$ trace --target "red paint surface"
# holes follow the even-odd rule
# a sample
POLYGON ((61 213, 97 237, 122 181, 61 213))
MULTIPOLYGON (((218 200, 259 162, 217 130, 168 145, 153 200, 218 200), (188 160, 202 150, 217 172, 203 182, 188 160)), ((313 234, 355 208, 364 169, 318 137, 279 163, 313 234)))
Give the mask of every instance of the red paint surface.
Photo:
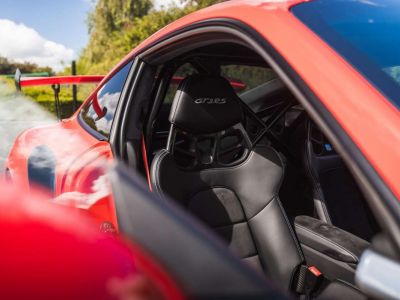
POLYGON ((0 198, 0 225, 2 229, 2 245, 0 249, 0 255, 3 259, 2 266, 0 292, 2 299, 39 299, 43 300, 50 299, 66 300, 75 299, 94 299, 98 300, 119 299, 155 299, 146 296, 145 290, 152 294, 156 293, 156 299, 163 299, 180 300, 184 298, 175 282, 169 278, 166 272, 147 254, 139 246, 127 243, 116 237, 99 233, 97 225, 77 211, 46 203, 47 196, 31 191, 28 195, 16 187, 12 187, 0 182, 1 193, 0 198))
MULTIPOLYGON (((167 26, 150 37, 136 48, 109 73, 92 93, 93 96, 110 77, 118 71, 127 62, 156 41, 177 30, 199 21, 218 18, 227 18, 243 22, 255 30, 281 54, 317 96, 359 148, 378 173, 399 199, 400 197, 400 169, 398 165, 400 161, 400 117, 397 109, 348 63, 290 13, 289 7, 303 1, 276 1, 269 3, 262 1, 243 1, 226 2, 200 11, 185 17, 167 26)), ((13 179, 20 181, 28 187, 26 171, 26 155, 38 144, 48 145, 57 156, 57 195, 67 192, 80 191, 91 188, 89 179, 92 170, 105 163, 113 160, 110 145, 106 142, 95 139, 82 128, 77 119, 78 111, 73 117, 57 125, 29 130, 18 138, 12 150, 7 163, 13 179), (71 136, 77 137, 72 142, 68 142, 71 136)), ((116 223, 112 199, 98 201, 91 210, 99 210, 97 218, 116 223)), ((85 101, 90 101, 91 96, 85 101)))
MULTIPOLYGON (((393 105, 347 62, 301 22, 289 11, 291 6, 307 1, 296 0, 290 1, 275 1, 271 2, 263 1, 240 0, 222 3, 179 19, 153 35, 132 51, 124 60, 128 60, 159 39, 168 34, 196 22, 218 18, 226 18, 240 21, 251 27, 260 34, 280 53, 320 99, 355 143, 396 196, 400 200, 400 170, 398 166, 400 159, 400 113, 393 105)), ((111 73, 116 72, 117 66, 111 73)))

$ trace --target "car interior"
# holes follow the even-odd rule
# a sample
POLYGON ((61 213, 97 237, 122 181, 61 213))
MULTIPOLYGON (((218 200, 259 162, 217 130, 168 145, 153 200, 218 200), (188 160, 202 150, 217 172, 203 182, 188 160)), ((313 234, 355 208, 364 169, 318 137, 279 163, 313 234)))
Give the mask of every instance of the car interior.
POLYGON ((354 274, 362 252, 369 247, 371 240, 380 229, 356 181, 335 147, 318 127, 282 80, 257 52, 244 45, 222 42, 199 47, 174 57, 160 65, 152 66, 157 73, 148 104, 142 111, 144 120, 142 153, 128 156, 137 158, 145 155, 146 159, 134 164, 150 182, 153 191, 167 201, 173 201, 217 234, 230 250, 260 273, 265 274, 279 286, 293 295, 317 298, 363 299, 364 295, 355 287, 354 274))

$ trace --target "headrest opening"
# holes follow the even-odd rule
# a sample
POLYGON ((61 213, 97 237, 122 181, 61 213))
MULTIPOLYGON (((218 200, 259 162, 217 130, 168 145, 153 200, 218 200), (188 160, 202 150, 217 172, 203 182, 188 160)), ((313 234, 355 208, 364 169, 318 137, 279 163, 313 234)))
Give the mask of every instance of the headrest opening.
POLYGON ((210 168, 226 167, 233 166, 240 163, 245 160, 251 147, 251 143, 248 139, 242 126, 239 124, 217 133, 197 135, 189 134, 183 131, 177 130, 175 132, 174 142, 171 146, 171 151, 178 166, 187 170, 192 170, 210 168))

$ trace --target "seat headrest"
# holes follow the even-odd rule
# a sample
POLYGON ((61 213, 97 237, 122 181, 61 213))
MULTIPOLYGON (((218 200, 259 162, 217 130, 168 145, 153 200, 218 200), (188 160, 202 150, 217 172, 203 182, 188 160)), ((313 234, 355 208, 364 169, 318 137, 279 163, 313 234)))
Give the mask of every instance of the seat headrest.
POLYGON ((174 126, 188 132, 195 134, 201 134, 214 133, 228 128, 242 121, 243 115, 242 108, 238 97, 228 81, 224 78, 219 76, 203 75, 192 75, 185 78, 181 83, 175 95, 173 102, 169 119, 174 126))

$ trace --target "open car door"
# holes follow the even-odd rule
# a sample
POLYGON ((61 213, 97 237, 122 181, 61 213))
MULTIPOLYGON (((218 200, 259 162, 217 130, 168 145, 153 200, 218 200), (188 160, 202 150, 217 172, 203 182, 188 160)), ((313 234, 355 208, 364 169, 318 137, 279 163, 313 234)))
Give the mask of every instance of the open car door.
POLYGON ((166 201, 149 192, 143 181, 137 176, 128 171, 123 166, 117 166, 111 173, 110 178, 118 219, 118 224, 120 232, 142 248, 167 272, 181 290, 183 295, 190 299, 287 299, 278 290, 271 285, 263 275, 245 265, 228 250, 211 232, 196 221, 171 201, 166 201))

